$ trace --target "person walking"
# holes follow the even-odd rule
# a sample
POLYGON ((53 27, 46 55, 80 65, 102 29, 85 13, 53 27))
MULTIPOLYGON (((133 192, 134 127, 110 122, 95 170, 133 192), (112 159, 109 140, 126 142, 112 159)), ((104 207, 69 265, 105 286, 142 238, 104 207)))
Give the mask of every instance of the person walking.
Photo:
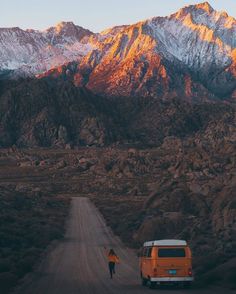
MULTIPOLYGON (((110 249, 108 253, 107 254, 108 261, 108 265, 110 276, 111 280, 112 279, 114 274, 115 274, 115 267, 116 263, 117 263, 121 262, 119 261, 119 257, 118 257, 113 249, 110 249)), ((105 249, 106 251, 106 248, 105 249)))

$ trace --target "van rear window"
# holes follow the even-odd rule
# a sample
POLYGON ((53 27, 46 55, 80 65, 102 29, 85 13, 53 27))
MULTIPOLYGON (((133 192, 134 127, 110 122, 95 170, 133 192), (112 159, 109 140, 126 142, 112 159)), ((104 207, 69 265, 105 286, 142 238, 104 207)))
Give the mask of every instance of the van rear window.
POLYGON ((160 248, 158 251, 158 257, 163 258, 172 258, 179 257, 183 257, 187 256, 185 254, 185 249, 183 248, 160 248))

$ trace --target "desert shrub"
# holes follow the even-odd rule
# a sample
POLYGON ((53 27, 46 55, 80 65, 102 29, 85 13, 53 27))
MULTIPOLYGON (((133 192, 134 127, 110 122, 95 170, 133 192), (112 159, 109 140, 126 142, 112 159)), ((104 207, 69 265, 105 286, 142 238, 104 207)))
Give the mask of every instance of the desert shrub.
POLYGON ((41 195, 40 198, 36 195, 20 193, 13 190, 7 190, 0 187, 0 284, 1 286, 0 293, 8 293, 12 287, 16 284, 19 279, 32 270, 35 264, 40 258, 41 254, 52 240, 62 238, 64 233, 64 222, 69 206, 69 200, 58 198, 51 195, 41 195))
POLYGON ((1 258, 0 261, 0 273, 5 272, 11 271, 10 270, 12 266, 12 264, 10 260, 11 259, 5 258, 1 258))
POLYGON ((236 278, 235 280, 236 274, 236 268, 232 269, 231 271, 227 272, 225 277, 224 278, 225 281, 227 285, 230 285, 228 286, 232 289, 236 289, 236 278))
POLYGON ((10 272, 2 272, 4 273, 0 273, 0 290, 1 294, 5 294, 9 293, 10 289, 14 286, 16 285, 18 277, 14 274, 10 272))

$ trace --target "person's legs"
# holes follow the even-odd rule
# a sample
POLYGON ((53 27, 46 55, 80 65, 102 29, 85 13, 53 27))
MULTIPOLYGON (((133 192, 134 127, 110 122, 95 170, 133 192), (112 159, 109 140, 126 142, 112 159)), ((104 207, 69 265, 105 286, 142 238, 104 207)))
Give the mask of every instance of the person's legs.
POLYGON ((113 269, 113 274, 115 274, 115 264, 114 262, 113 269))
POLYGON ((113 276, 114 267, 114 263, 113 262, 109 262, 109 269, 111 280, 113 276))

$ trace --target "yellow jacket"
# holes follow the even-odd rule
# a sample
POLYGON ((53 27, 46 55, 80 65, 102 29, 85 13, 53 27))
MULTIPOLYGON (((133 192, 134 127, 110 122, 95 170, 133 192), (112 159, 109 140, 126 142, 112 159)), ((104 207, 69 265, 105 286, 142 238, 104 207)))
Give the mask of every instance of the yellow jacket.
POLYGON ((119 258, 115 255, 109 255, 108 253, 108 261, 110 262, 119 263, 119 258))

